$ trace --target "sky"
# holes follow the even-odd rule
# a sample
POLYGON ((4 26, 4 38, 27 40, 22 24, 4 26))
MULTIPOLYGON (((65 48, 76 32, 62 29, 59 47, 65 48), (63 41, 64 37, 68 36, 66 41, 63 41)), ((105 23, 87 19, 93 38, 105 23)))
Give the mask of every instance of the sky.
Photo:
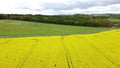
POLYGON ((112 13, 116 13, 114 14, 120 13, 120 0, 0 0, 0 13, 7 14, 35 14, 50 15, 60 15, 63 14, 61 15, 65 14, 63 15, 70 14, 97 14, 112 13))

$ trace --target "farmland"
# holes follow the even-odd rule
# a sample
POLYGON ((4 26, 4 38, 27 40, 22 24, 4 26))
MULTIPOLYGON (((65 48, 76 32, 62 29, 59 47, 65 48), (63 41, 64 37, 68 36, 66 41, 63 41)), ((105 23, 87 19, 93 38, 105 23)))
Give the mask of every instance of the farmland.
POLYGON ((120 43, 119 45, 120 39, 120 29, 116 29, 116 30, 107 31, 98 33, 90 34, 80 34, 76 35, 58 36, 46 36, 32 37, 14 38, 0 38, 0 68, 120 68, 120 43))
POLYGON ((42 36, 46 35, 44 36, 48 35, 46 36, 51 35, 61 35, 76 34, 86 34, 99 32, 108 30, 110 28, 104 27, 95 27, 79 26, 64 25, 52 24, 45 23, 31 22, 24 21, 12 20, 0 20, 0 36, 37 36, 35 35, 41 36, 42 34, 42 36))
POLYGON ((118 22, 119 24, 120 20, 120 19, 109 18, 111 19, 107 19, 110 21, 116 23, 118 22))

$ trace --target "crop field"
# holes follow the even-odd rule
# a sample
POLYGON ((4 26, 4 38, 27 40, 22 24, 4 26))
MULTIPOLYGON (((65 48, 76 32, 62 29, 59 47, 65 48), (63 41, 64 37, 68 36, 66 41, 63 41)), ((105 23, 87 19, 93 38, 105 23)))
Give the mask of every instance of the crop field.
POLYGON ((117 30, 114 30, 103 32, 91 34, 87 34, 81 35, 83 34, 77 35, 59 36, 48 36, 32 37, 14 38, 0 38, 0 68, 120 68, 120 29, 115 29, 117 30))
POLYGON ((93 27, 77 26, 64 25, 54 24, 49 24, 45 23, 33 22, 24 21, 12 20, 0 20, 0 36, 37 36, 35 35, 39 36, 43 36, 46 35, 44 36, 48 35, 46 36, 51 35, 61 35, 76 34, 83 34, 94 33, 108 30, 108 28, 106 27, 93 27))
POLYGON ((117 19, 112 18, 108 19, 108 20, 115 23, 118 22, 119 24, 120 20, 120 19, 117 19))

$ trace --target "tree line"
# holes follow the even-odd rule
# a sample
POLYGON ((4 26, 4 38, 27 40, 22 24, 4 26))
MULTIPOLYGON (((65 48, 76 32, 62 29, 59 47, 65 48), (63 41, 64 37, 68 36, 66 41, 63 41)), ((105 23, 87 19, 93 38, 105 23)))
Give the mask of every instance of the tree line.
POLYGON ((105 15, 107 16, 101 15, 103 16, 97 15, 93 15, 81 14, 67 15, 34 15, 28 14, 22 15, 24 14, 0 14, 0 19, 6 19, 15 20, 30 21, 38 22, 39 24, 39 22, 46 23, 58 24, 69 25, 84 26, 100 27, 109 27, 113 26, 113 23, 106 19, 109 18, 111 17, 109 16, 105 15))

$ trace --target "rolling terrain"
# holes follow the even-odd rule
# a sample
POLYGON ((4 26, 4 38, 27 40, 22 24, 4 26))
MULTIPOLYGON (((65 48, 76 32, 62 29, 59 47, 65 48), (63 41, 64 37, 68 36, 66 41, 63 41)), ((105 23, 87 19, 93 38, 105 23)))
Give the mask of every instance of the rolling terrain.
POLYGON ((56 35, 61 35, 76 34, 86 34, 99 32, 109 30, 109 28, 105 27, 94 27, 78 26, 63 25, 55 24, 49 24, 45 23, 33 22, 22 21, 14 20, 0 20, 0 36, 38 36, 36 35, 41 36, 42 36, 46 35, 44 36, 53 35, 51 36, 56 35))
POLYGON ((46 36, 32 37, 14 38, 0 38, 0 68, 120 68, 120 43, 119 45, 120 39, 120 29, 115 29, 117 30, 114 30, 103 32, 91 34, 80 34, 76 35, 58 36, 46 36))

